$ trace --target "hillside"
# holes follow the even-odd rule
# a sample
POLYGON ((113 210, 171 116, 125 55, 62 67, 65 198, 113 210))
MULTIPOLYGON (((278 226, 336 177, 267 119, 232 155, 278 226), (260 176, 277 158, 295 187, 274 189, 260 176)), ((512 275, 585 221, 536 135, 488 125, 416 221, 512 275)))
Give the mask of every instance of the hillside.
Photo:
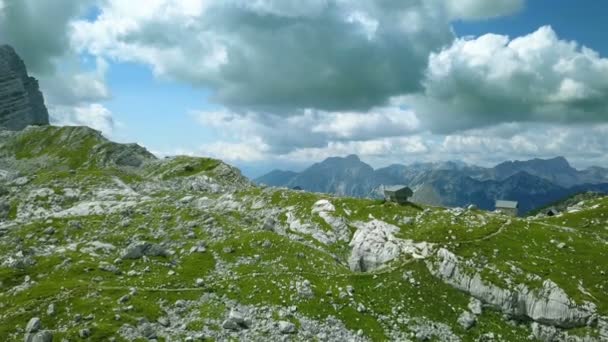
POLYGON ((608 197, 591 199, 580 205, 581 210, 555 218, 512 218, 482 211, 419 206, 399 206, 368 199, 359 199, 256 186, 241 176, 239 171, 218 160, 187 157, 157 159, 140 146, 110 143, 97 132, 84 127, 31 127, 21 132, 0 132, 0 341, 92 340, 97 341, 293 340, 298 341, 524 341, 600 341, 608 339, 608 265, 608 197))

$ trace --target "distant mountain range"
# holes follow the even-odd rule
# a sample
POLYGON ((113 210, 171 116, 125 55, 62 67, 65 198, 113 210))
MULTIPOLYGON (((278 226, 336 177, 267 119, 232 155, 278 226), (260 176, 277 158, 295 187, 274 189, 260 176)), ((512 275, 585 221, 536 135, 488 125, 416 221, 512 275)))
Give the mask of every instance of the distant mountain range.
POLYGON ((281 187, 298 187, 306 191, 330 193, 340 195, 358 197, 382 197, 382 185, 408 184, 414 191, 413 201, 426 204, 445 206, 462 206, 474 204, 483 209, 493 210, 496 199, 514 200, 520 202, 520 212, 525 213, 580 192, 592 191, 608 193, 608 169, 597 167, 580 170, 574 169, 564 157, 548 159, 534 159, 526 161, 508 161, 489 168, 452 161, 435 163, 419 163, 408 165, 396 164, 375 170, 369 165, 363 162, 355 155, 344 157, 333 157, 313 165, 301 172, 276 170, 254 180, 258 184, 281 187))

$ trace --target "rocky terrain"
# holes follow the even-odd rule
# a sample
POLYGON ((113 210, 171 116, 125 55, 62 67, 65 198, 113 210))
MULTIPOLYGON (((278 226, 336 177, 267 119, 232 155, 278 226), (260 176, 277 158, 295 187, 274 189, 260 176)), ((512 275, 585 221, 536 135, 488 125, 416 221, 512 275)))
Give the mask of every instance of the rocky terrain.
POLYGON ((357 197, 382 198, 382 186, 402 184, 410 186, 414 191, 413 201, 429 205, 449 206, 453 207, 473 204, 485 210, 494 210, 495 199, 505 199, 519 201, 520 213, 527 213, 575 194, 590 191, 608 193, 608 169, 597 167, 580 170, 573 168, 564 157, 543 160, 539 159, 502 163, 492 168, 485 168, 460 162, 416 163, 408 166, 397 164, 375 170, 369 165, 363 162, 354 154, 343 158, 333 157, 312 166, 299 173, 276 170, 256 179, 255 183, 273 186, 296 187, 309 191, 357 197))
POLYGON ((449 208, 412 205, 399 206, 377 200, 342 197, 252 185, 238 170, 218 160, 187 157, 158 159, 139 146, 111 143, 89 127, 43 127, 0 132, 0 341, 231 341, 607 341, 608 333, 608 198, 596 197, 573 204, 557 217, 512 218, 474 208, 449 208))
POLYGON ((43 96, 39 89, 38 82, 35 78, 29 76, 24 63, 12 47, 5 45, 0 45, 0 127, 13 130, 20 130, 29 125, 49 125, 49 117, 48 112, 45 106, 43 96))

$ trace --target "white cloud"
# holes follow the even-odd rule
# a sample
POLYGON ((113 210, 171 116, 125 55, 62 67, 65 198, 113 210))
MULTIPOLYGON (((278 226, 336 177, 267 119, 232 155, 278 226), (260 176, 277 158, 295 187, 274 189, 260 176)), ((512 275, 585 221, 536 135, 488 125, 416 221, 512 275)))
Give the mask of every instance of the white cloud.
POLYGON ((202 145, 200 148, 200 152, 205 155, 231 162, 251 162, 255 161, 266 160, 272 157, 271 155, 267 153, 269 148, 262 140, 255 138, 251 141, 237 142, 232 142, 220 141, 209 144, 202 145))
POLYGON ((40 77, 40 83, 44 93, 47 103, 54 106, 81 106, 85 104, 99 102, 110 98, 110 91, 107 86, 105 76, 109 67, 107 62, 101 58, 97 58, 95 64, 95 69, 90 71, 83 71, 79 62, 67 59, 57 73, 40 77))
POLYGON ((0 43, 7 43, 13 46, 25 61, 29 70, 37 74, 49 74, 53 73, 56 60, 61 58, 69 53, 68 27, 70 22, 90 6, 96 0, 56 0, 50 1, 28 0, 3 0, 0 24, 0 43))
POLYGON ((600 57, 598 53, 585 47, 581 47, 575 42, 560 40, 550 26, 545 26, 528 35, 512 39, 506 36, 489 34, 473 39, 459 38, 449 47, 438 53, 431 54, 426 78, 424 79, 425 94, 405 97, 416 110, 421 120, 436 131, 451 131, 508 122, 551 122, 556 123, 605 122, 608 118, 605 114, 605 109, 608 105, 608 59, 600 57))
POLYGON ((471 20, 485 19, 513 14, 522 9, 524 5, 524 0, 487 0, 483 1, 477 0, 446 0, 448 12, 452 18, 456 19, 471 20))
POLYGON ((423 154, 428 152, 429 149, 423 140, 421 136, 410 136, 412 137, 388 138, 361 141, 338 142, 334 141, 330 142, 324 147, 312 148, 299 148, 287 154, 280 156, 280 158, 286 159, 298 162, 305 161, 317 161, 334 156, 345 156, 351 154, 356 154, 365 159, 393 160, 399 160, 406 155, 415 155, 419 157, 423 154))
POLYGON ((455 159, 486 163, 507 159, 564 154, 581 164, 607 163, 608 129, 605 124, 608 105, 608 60, 592 50, 559 38, 549 26, 518 38, 490 34, 475 38, 454 39, 451 20, 477 20, 512 14, 523 8, 524 0, 415 0, 411 1, 281 0, 150 0, 145 3, 119 0, 60 0, 49 2, 30 0, 0 0, 0 36, 16 47, 40 82, 55 123, 87 125, 111 135, 115 126, 110 111, 100 103, 111 96, 105 78, 109 62, 123 61, 147 64, 157 76, 208 89, 221 110, 195 114, 200 123, 219 132, 220 141, 202 146, 198 152, 234 161, 279 160, 317 161, 327 156, 356 153, 378 163, 455 159), (80 51, 97 59, 93 70, 84 70, 77 59, 80 51), (78 18, 89 5, 97 3, 101 14, 93 20, 78 18))
POLYGON ((444 159, 450 159, 461 158, 468 162, 488 165, 506 160, 515 159, 521 160, 540 157, 548 158, 558 156, 565 156, 576 165, 580 167, 586 167, 592 165, 608 165, 608 155, 606 155, 606 146, 608 146, 608 124, 601 124, 590 127, 586 125, 577 125, 565 126, 542 123, 536 124, 503 124, 489 128, 477 129, 445 136, 438 136, 442 141, 434 151, 444 159))
POLYGON ((285 154, 299 148, 321 148, 332 142, 342 142, 375 140, 390 137, 402 137, 418 131, 419 123, 414 112, 396 107, 374 108, 367 112, 328 112, 308 109, 288 117, 272 115, 267 113, 249 112, 238 113, 225 109, 193 113, 202 126, 213 128, 222 133, 224 138, 229 140, 242 139, 256 139, 266 145, 266 151, 270 153, 285 154))
POLYGON ((339 139, 359 139, 382 136, 400 136, 409 134, 419 129, 419 121, 415 113, 410 110, 404 110, 397 107, 386 107, 373 109, 366 113, 354 112, 328 112, 320 114, 320 119, 318 123, 312 127, 312 132, 320 132, 339 139))
POLYGON ((110 112, 98 103, 109 98, 110 92, 105 82, 105 77, 109 64, 102 58, 96 58, 93 70, 85 70, 78 56, 70 49, 70 42, 68 29, 70 22, 86 11, 97 0, 62 0, 48 1, 26 0, 0 0, 0 4, 3 8, 0 13, 0 42, 12 45, 24 60, 29 73, 37 77, 47 105, 53 121, 61 124, 88 125, 110 135, 113 126, 110 112))
POLYGON ((101 13, 94 21, 78 20, 72 24, 72 45, 79 50, 121 61, 137 62, 149 65, 157 76, 211 88, 214 100, 227 107, 269 112, 285 115, 308 108, 320 110, 366 110, 372 107, 384 105, 390 96, 418 90, 429 52, 449 43, 454 38, 443 2, 417 0, 405 2, 322 0, 309 1, 283 0, 244 0, 188 1, 187 6, 178 1, 154 0, 142 7, 122 0, 107 0, 101 8, 101 13))
POLYGON ((107 108, 100 104, 95 103, 86 105, 73 107, 66 107, 62 106, 54 107, 49 107, 52 124, 63 126, 87 126, 100 131, 106 136, 111 137, 115 127, 115 123, 113 119, 112 114, 107 108))
POLYGON ((214 128, 219 132, 224 132, 220 141, 202 146, 200 152, 218 158, 234 162, 253 162, 265 160, 300 162, 311 162, 334 155, 358 154, 362 156, 377 158, 393 158, 405 154, 418 154, 428 152, 428 148, 420 136, 403 136, 414 134, 419 126, 413 112, 396 108, 378 108, 365 113, 347 112, 320 112, 312 110, 303 111, 298 115, 285 118, 280 116, 270 117, 255 112, 239 113, 231 112, 225 109, 221 110, 193 113, 203 126, 214 128))

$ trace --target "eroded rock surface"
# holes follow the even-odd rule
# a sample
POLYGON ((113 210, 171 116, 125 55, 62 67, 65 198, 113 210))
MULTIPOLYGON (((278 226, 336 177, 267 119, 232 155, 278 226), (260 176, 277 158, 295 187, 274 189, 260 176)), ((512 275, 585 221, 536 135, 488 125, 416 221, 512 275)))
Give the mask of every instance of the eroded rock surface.
POLYGON ((437 253, 437 260, 433 262, 427 262, 430 271, 447 283, 469 294, 487 304, 513 317, 530 319, 536 322, 553 326, 568 328, 584 326, 593 322, 589 321, 595 317, 595 309, 593 305, 577 306, 558 285, 548 279, 544 281, 541 288, 536 290, 530 289, 524 285, 518 285, 512 289, 504 289, 484 281, 478 272, 465 272, 460 265, 458 257, 446 249, 439 249, 437 253))
POLYGON ((43 96, 39 89, 38 81, 34 78, 28 75, 25 65, 13 48, 7 45, 0 46, 0 126, 12 130, 20 130, 30 125, 49 125, 49 116, 44 101, 43 96))

